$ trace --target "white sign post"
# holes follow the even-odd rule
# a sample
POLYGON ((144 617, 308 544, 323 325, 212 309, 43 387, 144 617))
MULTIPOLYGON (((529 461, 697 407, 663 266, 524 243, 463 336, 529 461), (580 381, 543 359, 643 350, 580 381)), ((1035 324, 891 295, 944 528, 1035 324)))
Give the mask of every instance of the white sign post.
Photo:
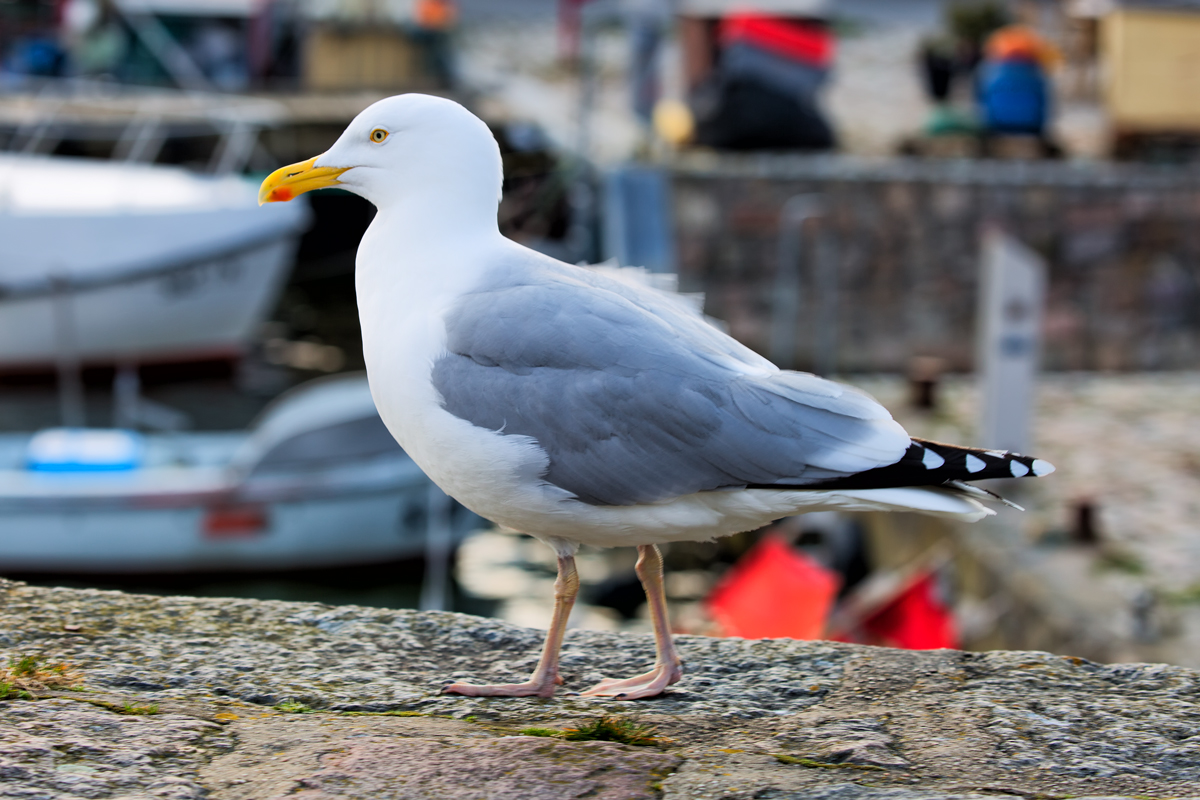
POLYGON ((977 367, 980 377, 981 412, 979 438, 984 447, 1024 453, 1029 451, 1036 382, 1041 350, 1041 331, 1045 302, 1047 271, 1044 260, 1036 253, 997 227, 985 231, 982 244, 977 346, 977 367))

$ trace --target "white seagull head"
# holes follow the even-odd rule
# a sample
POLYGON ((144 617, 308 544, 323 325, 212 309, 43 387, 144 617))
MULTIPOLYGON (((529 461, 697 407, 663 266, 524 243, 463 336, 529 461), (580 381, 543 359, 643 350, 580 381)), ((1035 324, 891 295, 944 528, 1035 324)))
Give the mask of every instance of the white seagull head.
POLYGON ((395 206, 443 207, 456 215, 470 214, 476 208, 494 222, 502 184, 502 163, 496 139, 481 120, 455 101, 422 94, 403 94, 378 101, 359 114, 328 151, 311 159, 276 170, 261 184, 259 203, 286 201, 317 188, 338 186, 366 198, 382 210, 395 206))

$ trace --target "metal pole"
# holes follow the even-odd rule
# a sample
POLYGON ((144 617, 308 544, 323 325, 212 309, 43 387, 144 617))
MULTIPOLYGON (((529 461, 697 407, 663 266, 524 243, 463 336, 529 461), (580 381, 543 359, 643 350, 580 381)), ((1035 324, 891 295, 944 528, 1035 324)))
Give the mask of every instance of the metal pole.
POLYGON ((191 91, 213 91, 213 85, 188 52, 153 13, 127 12, 120 3, 113 6, 135 35, 180 89, 191 91))
POLYGON ((579 83, 575 156, 565 178, 568 189, 570 221, 566 239, 574 260, 589 261, 597 256, 593 222, 597 199, 588 179, 588 166, 592 142, 591 129, 597 89, 595 27, 582 8, 585 1, 571 0, 578 5, 580 35, 577 66, 579 83))
POLYGON ((249 160, 257 139, 257 128, 242 121, 234 121, 223 134, 219 144, 210 161, 210 172, 219 175, 240 172, 249 160))
POLYGON ((113 426, 117 428, 126 428, 131 429, 137 426, 139 415, 140 378, 137 365, 126 360, 118 364, 114 377, 113 388, 113 426))
POLYGON ((780 213, 776 276, 772 301, 772 320, 770 344, 770 357, 775 364, 786 369, 795 368, 795 348, 799 316, 801 288, 800 259, 802 243, 802 229, 805 222, 822 215, 823 211, 819 196, 814 193, 791 196, 784 204, 780 213))
POLYGON ((441 489, 431 482, 427 493, 427 525, 425 555, 425 571, 420 600, 420 610, 447 610, 448 602, 449 563, 453 551, 450 512, 452 500, 441 489))
POLYGON ((69 281, 65 276, 57 275, 52 278, 54 289, 51 299, 55 326, 56 353, 55 357, 57 373, 61 424, 65 427, 82 427, 86 424, 80 359, 78 352, 72 293, 69 281))
POLYGON ((579 29, 580 33, 578 59, 579 83, 579 104, 577 114, 578 123, 576 148, 578 157, 585 161, 589 160, 591 145, 591 124, 597 91, 595 25, 581 9, 579 29))

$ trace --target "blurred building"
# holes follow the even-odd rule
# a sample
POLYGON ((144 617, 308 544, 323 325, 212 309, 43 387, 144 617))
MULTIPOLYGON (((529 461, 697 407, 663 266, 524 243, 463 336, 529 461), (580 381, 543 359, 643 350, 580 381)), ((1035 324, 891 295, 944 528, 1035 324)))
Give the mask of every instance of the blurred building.
POLYGON ((1120 159, 1159 161, 1196 161, 1200 154, 1200 96, 1195 83, 1196 64, 1200 62, 1200 3, 1193 0, 1030 0, 1016 5, 1023 19, 1057 42, 1064 59, 1054 81, 1066 105, 1067 151, 1071 151, 1071 126, 1093 129, 1077 131, 1081 138, 1097 141, 1077 149, 1088 155, 1110 155, 1120 159))
POLYGON ((10 81, 24 77, 91 77, 145 85, 163 85, 192 90, 244 91, 251 89, 362 90, 448 89, 451 80, 445 39, 454 23, 453 5, 447 0, 397 0, 363 3, 341 0, 67 0, 60 4, 21 0, 0 5, 0 62, 10 81))

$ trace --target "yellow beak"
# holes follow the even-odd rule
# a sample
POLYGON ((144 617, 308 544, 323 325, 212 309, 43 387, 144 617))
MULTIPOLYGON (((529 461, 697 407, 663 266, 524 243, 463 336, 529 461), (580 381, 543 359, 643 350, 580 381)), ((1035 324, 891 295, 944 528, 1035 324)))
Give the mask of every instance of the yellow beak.
POLYGON ((327 167, 314 166, 319 156, 308 160, 280 168, 269 175, 261 185, 259 193, 259 206, 271 202, 288 201, 303 193, 317 189, 337 185, 339 176, 351 168, 327 167))

